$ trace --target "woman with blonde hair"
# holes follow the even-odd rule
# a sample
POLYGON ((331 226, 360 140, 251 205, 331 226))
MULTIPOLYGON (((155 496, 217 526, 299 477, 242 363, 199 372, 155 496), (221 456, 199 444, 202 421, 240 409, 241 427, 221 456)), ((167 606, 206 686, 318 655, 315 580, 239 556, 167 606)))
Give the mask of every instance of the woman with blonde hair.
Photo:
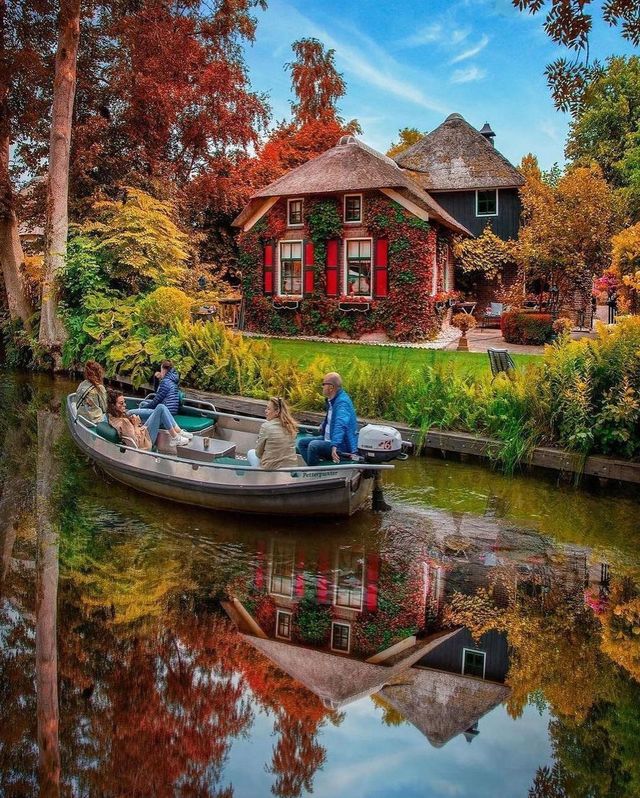
POLYGON ((248 450, 247 459, 252 467, 260 467, 264 469, 276 469, 286 467, 295 467, 298 463, 295 448, 295 444, 298 425, 292 416, 284 399, 280 397, 272 397, 268 400, 265 414, 267 419, 260 429, 255 449, 248 450))

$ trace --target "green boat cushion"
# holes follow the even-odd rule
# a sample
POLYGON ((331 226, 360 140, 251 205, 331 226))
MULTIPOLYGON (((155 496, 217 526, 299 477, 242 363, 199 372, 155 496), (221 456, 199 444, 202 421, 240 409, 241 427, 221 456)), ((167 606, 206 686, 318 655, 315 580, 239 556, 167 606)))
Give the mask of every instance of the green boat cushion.
POLYGON ((215 464, 233 465, 244 464, 248 465, 247 460, 240 460, 234 457, 223 456, 219 457, 216 457, 214 461, 215 464))
POLYGON ((186 415, 181 412, 174 417, 178 426, 182 429, 188 432, 195 433, 200 432, 210 427, 215 424, 216 418, 198 416, 186 415))
POLYGON ((99 436, 108 441, 115 444, 121 444, 121 439, 117 430, 106 421, 100 421, 95 428, 96 432, 99 436))

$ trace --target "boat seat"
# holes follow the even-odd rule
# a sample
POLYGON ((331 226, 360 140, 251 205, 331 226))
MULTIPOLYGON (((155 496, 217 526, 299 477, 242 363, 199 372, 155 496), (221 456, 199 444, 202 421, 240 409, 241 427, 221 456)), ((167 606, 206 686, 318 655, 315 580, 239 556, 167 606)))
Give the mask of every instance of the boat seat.
POLYGON ((101 421, 95 426, 95 430, 98 435, 104 439, 112 443, 117 445, 122 443, 120 435, 117 430, 106 421, 101 421))
MULTIPOLYGON (((177 424, 181 429, 194 434, 202 432, 215 425, 218 416, 205 416, 201 411, 196 408, 181 406, 178 414, 173 414, 177 424)), ((140 400, 130 398, 126 400, 126 406, 128 410, 133 411, 139 408, 140 400)))
POLYGON ((181 412, 173 417, 180 428, 188 432, 195 433, 201 432, 213 426, 217 419, 199 416, 187 415, 181 412))

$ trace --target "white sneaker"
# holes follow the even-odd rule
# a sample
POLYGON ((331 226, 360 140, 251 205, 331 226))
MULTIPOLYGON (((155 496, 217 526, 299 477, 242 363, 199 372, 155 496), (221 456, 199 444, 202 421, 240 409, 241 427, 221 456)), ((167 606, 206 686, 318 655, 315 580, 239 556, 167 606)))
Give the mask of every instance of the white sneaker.
POLYGON ((181 435, 177 435, 171 438, 169 442, 169 446, 184 446, 189 443, 189 439, 181 435))
POLYGON ((193 434, 189 432, 184 430, 180 430, 179 435, 180 435, 190 440, 193 438, 193 434))

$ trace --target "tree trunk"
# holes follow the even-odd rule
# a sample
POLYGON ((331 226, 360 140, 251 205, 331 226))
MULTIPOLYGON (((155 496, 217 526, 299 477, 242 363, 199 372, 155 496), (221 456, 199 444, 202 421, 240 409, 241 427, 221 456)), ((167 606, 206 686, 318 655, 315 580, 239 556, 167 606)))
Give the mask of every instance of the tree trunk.
POLYGON ((21 266, 24 259, 18 232, 18 223, 15 212, 14 200, 9 173, 10 145, 9 72, 6 55, 6 0, 0 0, 0 266, 3 275, 10 316, 12 320, 20 319, 26 329, 30 332, 30 319, 33 313, 21 272, 21 266))
POLYGON ((57 632, 58 544, 57 532, 52 521, 51 497, 56 478, 57 464, 54 447, 61 430, 61 418, 49 410, 40 410, 38 418, 37 499, 36 608, 36 682, 37 704, 37 731, 39 754, 40 797, 56 798, 60 793, 59 708, 58 699, 57 632))
POLYGON ((39 341, 52 357, 55 370, 61 370, 61 350, 65 337, 64 327, 58 314, 57 275, 64 265, 66 256, 68 228, 68 199, 70 148, 74 99, 75 93, 80 14, 80 0, 61 0, 58 43, 56 56, 50 148, 45 231, 45 256, 39 341))
POLYGON ((14 547, 19 526, 23 519, 25 512, 32 508, 27 507, 26 496, 29 492, 29 485, 28 460, 26 464, 24 455, 30 445, 23 427, 10 427, 7 432, 2 455, 3 461, 11 472, 5 476, 0 497, 0 598, 6 595, 6 584, 10 571, 14 547), (22 468, 18 466, 17 461, 23 464, 22 468))

